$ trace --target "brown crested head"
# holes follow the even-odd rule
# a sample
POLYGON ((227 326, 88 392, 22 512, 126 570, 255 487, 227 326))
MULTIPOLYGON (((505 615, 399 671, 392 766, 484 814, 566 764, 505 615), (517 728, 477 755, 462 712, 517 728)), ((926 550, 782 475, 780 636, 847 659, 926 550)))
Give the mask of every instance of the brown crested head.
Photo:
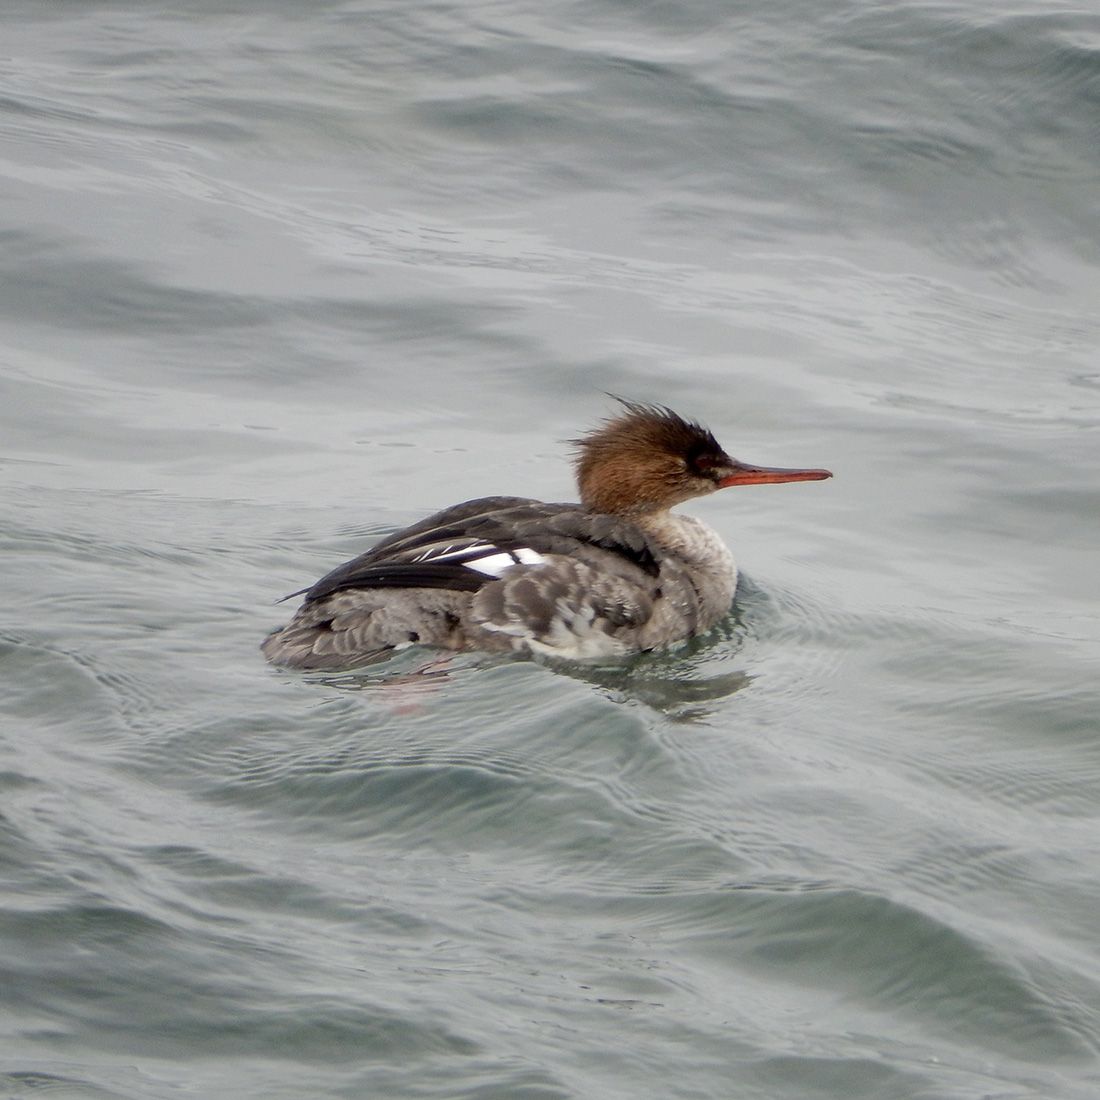
POLYGON ((618 398, 624 410, 582 438, 572 441, 577 448, 576 471, 582 505, 592 512, 633 515, 664 510, 686 500, 718 489, 710 471, 730 461, 710 431, 695 421, 687 420, 666 407, 633 402, 618 398))
POLYGON ((667 407, 633 402, 617 397, 624 410, 585 436, 572 441, 577 450, 576 475, 582 504, 588 511, 629 516, 663 511, 694 497, 706 495, 726 486, 824 479, 832 476, 829 471, 818 469, 785 469, 751 466, 734 460, 726 453, 709 430, 700 423, 683 418, 667 407))

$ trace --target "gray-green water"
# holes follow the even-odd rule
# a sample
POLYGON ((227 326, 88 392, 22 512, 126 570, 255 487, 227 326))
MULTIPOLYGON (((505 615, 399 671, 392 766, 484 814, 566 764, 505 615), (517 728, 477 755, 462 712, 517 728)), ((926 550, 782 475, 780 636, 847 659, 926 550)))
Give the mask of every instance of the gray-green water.
POLYGON ((4 1097, 709 1098, 748 1100, 1093 1100, 1100 1092, 1100 366, 1100 7, 1046 3, 475 2, 184 5, 8 3, 0 15, 0 539, 4 576, 0 642, 0 1094, 4 1097), (467 655, 430 668, 412 651, 370 676, 313 678, 271 672, 256 645, 289 611, 273 601, 427 510, 486 492, 572 497, 564 440, 608 412, 607 389, 705 418, 734 455, 769 464, 830 466, 833 482, 721 493, 694 508, 728 538, 747 576, 727 628, 685 652, 575 675, 467 655))

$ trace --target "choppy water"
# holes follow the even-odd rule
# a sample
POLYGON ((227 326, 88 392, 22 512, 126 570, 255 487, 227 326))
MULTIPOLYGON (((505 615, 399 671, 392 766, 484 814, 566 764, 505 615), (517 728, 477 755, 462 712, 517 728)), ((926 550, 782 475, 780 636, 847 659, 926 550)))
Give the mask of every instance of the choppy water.
POLYGON ((1100 366, 1100 7, 1046 3, 508 3, 243 5, 7 4, 0 16, 0 474, 2 478, 0 1095, 16 1097, 736 1098, 740 1100, 1090 1100, 1100 1094, 1100 366), (392 529, 448 502, 491 492, 571 497, 563 443, 607 412, 606 389, 705 417, 734 455, 764 463, 831 466, 834 482, 724 493, 695 508, 728 537, 747 575, 733 617, 716 638, 618 670, 564 672, 472 656, 428 668, 414 652, 365 677, 274 674, 255 647, 288 610, 272 603, 392 529))

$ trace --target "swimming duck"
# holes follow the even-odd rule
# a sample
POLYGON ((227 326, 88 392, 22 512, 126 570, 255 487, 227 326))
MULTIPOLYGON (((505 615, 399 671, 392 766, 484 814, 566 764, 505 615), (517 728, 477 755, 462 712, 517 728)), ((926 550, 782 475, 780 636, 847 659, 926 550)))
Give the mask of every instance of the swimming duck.
POLYGON ((707 428, 664 407, 619 399, 623 410, 574 443, 580 503, 551 503, 511 496, 486 497, 457 504, 393 534, 297 594, 305 597, 289 623, 266 637, 261 649, 272 664, 302 669, 345 669, 371 662, 414 644, 457 650, 479 649, 575 660, 615 658, 668 646, 711 629, 730 609, 737 581, 735 561, 718 534, 698 519, 672 512, 680 503, 732 486, 819 480, 832 477, 829 470, 769 468, 731 459, 707 428))

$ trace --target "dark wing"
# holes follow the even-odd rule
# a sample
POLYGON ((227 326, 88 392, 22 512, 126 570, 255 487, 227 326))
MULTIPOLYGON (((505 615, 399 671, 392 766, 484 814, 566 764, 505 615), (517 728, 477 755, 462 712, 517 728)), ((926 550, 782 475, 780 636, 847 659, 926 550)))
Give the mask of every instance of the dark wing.
POLYGON ((426 537, 428 542, 434 541, 434 533, 439 530, 456 528, 461 530, 464 523, 476 521, 480 517, 513 509, 540 505, 539 501, 528 498, 498 496, 471 500, 448 507, 394 533, 378 543, 357 560, 383 559, 389 556, 391 551, 409 545, 415 545, 422 537, 426 537))
POLYGON ((548 554, 599 559, 604 554, 614 554, 620 567, 636 568, 653 578, 659 573, 657 553, 644 532, 619 518, 588 513, 572 504, 549 504, 521 498, 495 497, 466 502, 445 510, 392 535, 361 556, 338 567, 305 592, 306 602, 319 600, 340 590, 380 588, 437 588, 475 592, 513 565, 537 566, 548 554))

